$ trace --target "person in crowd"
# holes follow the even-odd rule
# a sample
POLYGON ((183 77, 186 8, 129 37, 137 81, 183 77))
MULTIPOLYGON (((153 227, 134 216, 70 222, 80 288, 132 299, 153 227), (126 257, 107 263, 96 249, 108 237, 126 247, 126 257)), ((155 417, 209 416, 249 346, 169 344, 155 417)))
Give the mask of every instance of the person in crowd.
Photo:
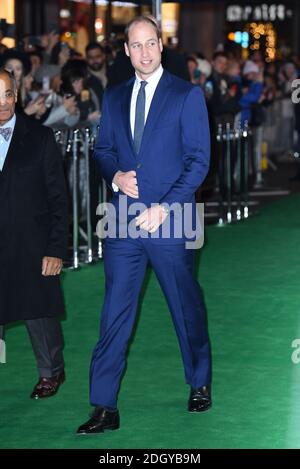
MULTIPOLYGON (((216 185, 216 177, 219 172, 219 185, 221 184, 224 178, 220 176, 223 172, 222 166, 223 164, 220 146, 216 142, 216 136, 219 126, 224 126, 229 123, 232 127, 235 121, 236 115, 240 112, 240 108, 238 100, 238 91, 237 87, 229 86, 229 78, 226 74, 226 70, 228 65, 228 58, 226 53, 220 50, 214 53, 212 63, 212 74, 206 79, 204 91, 207 103, 210 123, 212 155, 209 172, 204 184, 205 189, 211 191, 215 189, 216 185)), ((221 187, 221 192, 224 190, 221 187)))
POLYGON ((252 128, 253 142, 253 151, 250 156, 250 171, 256 181, 260 186, 261 172, 263 130, 262 126, 265 120, 265 110, 262 103, 264 99, 263 92, 263 69, 258 66, 254 61, 247 60, 243 68, 242 95, 239 102, 241 106, 241 125, 243 129, 247 124, 252 128))
POLYGON ((253 121, 253 105, 261 103, 263 99, 263 79, 262 74, 258 66, 254 61, 248 60, 243 67, 242 96, 239 101, 241 108, 241 123, 243 128, 246 122, 247 122, 251 125, 253 121))
POLYGON ((288 62, 283 64, 279 72, 279 87, 281 88, 282 94, 285 97, 291 98, 292 87, 292 84, 294 80, 298 77, 298 72, 295 66, 292 62, 288 62))
POLYGON ((68 220, 67 197, 61 157, 55 142, 53 132, 24 115, 15 112, 15 105, 17 98, 17 85, 12 73, 1 67, 0 74, 0 233, 0 334, 3 341, 4 325, 24 319, 30 337, 37 364, 39 379, 31 394, 31 398, 38 399, 53 396, 64 381, 63 337, 59 318, 64 312, 63 299, 59 280, 63 259, 66 255, 68 238, 68 220))
POLYGON ((198 65, 197 59, 195 56, 191 55, 187 57, 187 64, 191 83, 198 85, 202 87, 204 86, 206 80, 206 76, 199 70, 198 65))
POLYGON ((228 81, 228 77, 226 74, 226 70, 228 63, 228 58, 226 52, 219 51, 214 54, 212 62, 212 74, 206 81, 205 88, 205 92, 212 125, 212 130, 215 132, 219 124, 233 123, 235 115, 239 112, 240 108, 238 100, 238 90, 233 87, 229 87, 228 81))
POLYGON ((67 42, 61 41, 63 42, 57 42, 54 46, 51 51, 50 62, 49 61, 50 64, 59 66, 61 68, 71 59, 75 58, 76 52, 75 50, 71 48, 67 42))
POLYGON ((73 96, 75 100, 80 116, 79 121, 84 122, 86 121, 94 124, 99 122, 100 113, 99 102, 95 93, 92 88, 89 87, 87 83, 88 78, 88 74, 86 62, 82 60, 71 60, 63 67, 61 76, 62 80, 62 89, 66 96, 73 96))
POLYGON ((86 59, 88 66, 88 76, 86 80, 87 86, 93 90, 98 99, 99 104, 99 108, 101 111, 102 105, 103 94, 105 87, 106 89, 108 81, 107 76, 107 69, 105 49, 99 43, 95 42, 90 42, 85 49, 86 53, 86 59))
POLYGON ((2 55, 2 66, 7 69, 13 72, 16 82, 18 97, 16 105, 17 110, 19 113, 23 113, 34 118, 39 118, 46 112, 44 97, 38 96, 32 101, 27 90, 31 85, 31 63, 29 58, 26 54, 15 49, 9 49, 2 55))
MULTIPOLYGON (((92 417, 78 429, 77 434, 84 435, 117 429, 119 425, 119 413, 117 407, 117 397, 121 379, 125 366, 126 349, 133 329, 139 295, 148 260, 152 264, 168 302, 180 344, 187 383, 191 386, 188 408, 189 412, 203 412, 211 407, 210 385, 211 381, 210 349, 205 319, 205 310, 201 290, 193 274, 194 250, 186 248, 184 235, 174 238, 174 225, 166 239, 162 234, 162 224, 171 216, 170 222, 175 219, 166 206, 177 202, 180 214, 185 203, 195 209, 194 193, 205 177, 209 164, 209 130, 207 112, 203 94, 200 88, 167 72, 161 65, 162 44, 160 31, 155 21, 148 17, 142 16, 131 20, 126 29, 125 51, 135 70, 135 77, 116 87, 107 90, 104 100, 100 131, 95 150, 95 157, 102 175, 114 190, 113 204, 117 204, 119 197, 124 196, 130 206, 137 201, 144 203, 145 208, 136 219, 136 224, 142 234, 136 238, 129 235, 106 238, 105 249, 106 292, 101 319, 101 333, 92 358, 90 377, 90 402, 95 407, 92 417)), ((129 221, 128 212, 119 214, 129 221)))
POLYGON ((276 83, 272 74, 266 73, 265 72, 263 86, 263 91, 262 95, 263 97, 262 102, 263 106, 267 107, 273 104, 274 101, 280 92, 277 89, 276 83))
POLYGON ((234 89, 234 95, 239 99, 240 96, 242 92, 242 85, 241 68, 240 63, 236 60, 233 59, 228 61, 225 73, 226 73, 228 84, 229 92, 233 87, 234 89))
POLYGON ((259 69, 259 72, 261 75, 262 76, 265 70, 266 63, 265 62, 264 57, 261 50, 254 50, 256 51, 252 52, 249 58, 249 59, 257 65, 259 69))
MULTIPOLYGON (((196 54, 197 66, 200 71, 205 77, 206 80, 212 73, 212 68, 211 63, 200 53, 198 53, 196 54)), ((202 86, 205 85, 205 82, 204 82, 202 86)))
POLYGON ((278 67, 278 62, 270 62, 265 65, 264 73, 264 77, 265 76, 271 77, 275 85, 277 91, 278 90, 279 92, 279 79, 277 67, 278 67))
MULTIPOLYGON (((225 73, 226 73, 228 85, 228 91, 231 96, 234 96, 238 102, 242 95, 242 86, 241 67, 239 61, 235 59, 228 60, 228 61, 225 73)), ((240 112, 237 112, 234 117, 234 126, 237 128, 240 124, 241 116, 240 112)))
POLYGON ((64 127, 64 126, 71 127, 75 127, 80 119, 80 113, 77 105, 75 96, 68 96, 70 95, 61 96, 58 92, 57 94, 53 90, 46 100, 46 105, 49 106, 49 111, 44 119, 42 116, 42 121, 43 125, 55 128, 64 127))
POLYGON ((41 88, 38 90, 32 90, 33 77, 31 71, 31 63, 27 55, 17 50, 9 49, 3 58, 3 63, 6 68, 13 71, 16 79, 18 94, 17 112, 25 114, 33 119, 38 120, 42 123, 48 126, 55 126, 64 125, 72 127, 78 122, 80 117, 75 97, 69 96, 63 97, 53 91, 49 88, 47 92, 41 88))
POLYGON ((85 51, 87 64, 88 64, 88 71, 90 75, 100 82, 101 87, 99 93, 103 93, 103 89, 105 89, 107 85, 107 74, 106 57, 105 50, 102 45, 96 42, 90 42, 86 47, 85 51))
POLYGON ((39 51, 31 51, 27 54, 31 62, 31 71, 33 75, 34 76, 38 70, 39 70, 43 63, 43 57, 41 52, 39 51))
POLYGON ((59 35, 58 31, 57 31, 53 29, 53 30, 47 33, 42 34, 40 38, 40 44, 41 50, 43 57, 43 63, 47 64, 51 62, 51 57, 53 49, 59 42, 59 35))

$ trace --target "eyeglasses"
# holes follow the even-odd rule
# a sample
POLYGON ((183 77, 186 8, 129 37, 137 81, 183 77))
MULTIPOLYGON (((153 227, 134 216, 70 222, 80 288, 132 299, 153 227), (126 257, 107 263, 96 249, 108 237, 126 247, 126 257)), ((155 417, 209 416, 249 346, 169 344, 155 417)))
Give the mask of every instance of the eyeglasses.
POLYGON ((4 94, 0 95, 0 101, 10 101, 14 100, 15 96, 15 93, 12 91, 6 91, 4 94))

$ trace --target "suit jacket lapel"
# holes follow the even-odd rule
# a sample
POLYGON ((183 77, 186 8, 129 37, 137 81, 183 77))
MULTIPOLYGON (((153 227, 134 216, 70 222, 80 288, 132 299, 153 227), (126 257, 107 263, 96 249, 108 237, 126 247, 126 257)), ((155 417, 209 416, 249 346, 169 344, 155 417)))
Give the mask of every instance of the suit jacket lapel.
POLYGON ((8 151, 6 157, 3 169, 3 172, 7 170, 11 165, 16 163, 19 157, 19 153, 23 152, 22 151, 23 143, 23 138, 27 130, 25 119, 20 115, 16 114, 16 121, 12 137, 8 151))
POLYGON ((131 97, 134 84, 135 80, 135 76, 131 80, 126 83, 125 88, 124 94, 122 102, 122 108, 123 120, 126 134, 134 155, 136 155, 135 154, 131 129, 130 120, 130 113, 131 97))
POLYGON ((152 130, 156 124, 158 120, 163 109, 165 103, 171 90, 171 84, 172 80, 168 72, 164 71, 155 91, 151 104, 147 118, 146 123, 144 130, 141 144, 140 155, 146 147, 150 139, 152 130))

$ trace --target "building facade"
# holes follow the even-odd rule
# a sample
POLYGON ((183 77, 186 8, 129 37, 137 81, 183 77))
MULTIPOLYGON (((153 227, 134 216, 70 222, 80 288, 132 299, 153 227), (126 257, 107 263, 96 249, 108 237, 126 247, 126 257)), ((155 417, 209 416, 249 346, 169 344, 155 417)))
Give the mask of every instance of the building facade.
MULTIPOLYGON (((198 51, 210 59, 215 49, 222 43, 228 48, 239 45, 245 57, 254 50, 260 50, 268 61, 274 60, 278 55, 290 52, 300 53, 299 29, 300 15, 300 4, 296 0, 259 2, 255 0, 235 2, 216 0, 209 1, 203 0, 182 1, 178 2, 162 2, 162 20, 163 42, 186 52, 198 51)), ((151 13, 152 5, 151 0, 142 0, 142 4, 137 0, 132 3, 121 1, 112 2, 107 0, 1 0, 0 19, 5 19, 10 24, 15 24, 15 34, 16 42, 26 35, 37 36, 53 30, 60 32, 62 40, 69 42, 71 46, 83 53, 86 43, 92 40, 101 40, 108 37, 121 35, 127 22, 136 15, 151 13)), ((11 48, 13 43, 11 38, 4 39, 11 48)))

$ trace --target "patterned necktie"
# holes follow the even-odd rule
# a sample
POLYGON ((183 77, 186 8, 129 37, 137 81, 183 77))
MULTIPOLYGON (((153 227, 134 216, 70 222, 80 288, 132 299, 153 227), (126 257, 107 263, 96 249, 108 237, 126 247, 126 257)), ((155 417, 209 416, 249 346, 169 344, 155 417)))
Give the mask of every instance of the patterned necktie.
POLYGON ((145 87, 148 83, 145 81, 141 81, 136 103, 135 121, 134 128, 134 147, 137 154, 139 153, 141 143, 144 129, 145 117, 145 99, 146 101, 145 92, 145 87))
POLYGON ((0 135, 2 135, 6 141, 8 141, 12 133, 12 128, 9 127, 5 128, 1 128, 0 126, 0 135))

